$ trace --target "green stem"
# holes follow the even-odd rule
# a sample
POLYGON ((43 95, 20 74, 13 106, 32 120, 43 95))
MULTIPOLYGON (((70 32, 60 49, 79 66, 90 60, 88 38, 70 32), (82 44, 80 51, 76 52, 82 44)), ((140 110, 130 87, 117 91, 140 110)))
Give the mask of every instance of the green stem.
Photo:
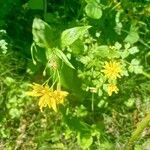
POLYGON ((143 71, 142 74, 146 77, 150 79, 150 74, 147 73, 143 71))
POLYGON ((43 7, 44 15, 44 19, 45 19, 47 11, 47 0, 43 0, 43 7))
POLYGON ((149 125, 150 121, 150 112, 142 121, 137 124, 137 126, 136 130, 132 133, 132 135, 127 144, 125 147, 125 150, 132 150, 132 146, 137 139, 138 141, 138 139, 140 135, 147 126, 149 125))
POLYGON ((94 93, 92 93, 92 101, 91 108, 93 112, 94 110, 94 93))

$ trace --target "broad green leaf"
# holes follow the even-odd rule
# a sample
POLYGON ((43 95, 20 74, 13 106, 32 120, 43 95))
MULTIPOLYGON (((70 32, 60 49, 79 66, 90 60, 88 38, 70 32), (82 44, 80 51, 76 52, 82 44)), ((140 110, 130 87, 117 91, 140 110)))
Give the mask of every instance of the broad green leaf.
POLYGON ((76 41, 76 40, 84 35, 91 26, 85 26, 81 27, 76 27, 68 29, 64 31, 63 32, 61 36, 61 41, 62 47, 65 47, 70 45, 76 41))
POLYGON ((98 4, 92 3, 88 3, 85 8, 85 11, 88 17, 89 16, 91 18, 96 19, 100 19, 102 15, 102 11, 100 6, 98 4))
POLYGON ((52 47, 53 41, 52 37, 53 33, 52 28, 45 22, 39 18, 34 18, 32 26, 32 29, 33 39, 36 45, 40 46, 38 47, 50 48, 52 47))
POLYGON ((29 0, 28 4, 29 6, 29 8, 34 9, 39 9, 43 10, 44 7, 43 0, 29 0))
POLYGON ((84 49, 84 45, 82 41, 79 39, 80 40, 76 40, 71 46, 70 44, 71 53, 77 55, 81 54, 82 53, 84 49))
POLYGON ((129 33, 125 39, 124 41, 128 43, 132 44, 136 43, 139 39, 139 35, 137 29, 133 26, 132 25, 129 33))
POLYGON ((75 69, 71 63, 69 61, 65 54, 60 50, 56 49, 55 52, 55 53, 60 59, 66 63, 66 65, 67 65, 71 68, 75 69))

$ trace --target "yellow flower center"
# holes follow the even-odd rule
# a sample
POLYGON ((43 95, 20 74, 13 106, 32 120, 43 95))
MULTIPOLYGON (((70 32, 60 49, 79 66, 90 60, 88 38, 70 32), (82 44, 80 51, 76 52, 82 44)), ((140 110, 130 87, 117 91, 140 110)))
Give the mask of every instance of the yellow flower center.
POLYGON ((105 65, 103 67, 104 69, 102 71, 107 78, 111 80, 116 80, 116 79, 121 77, 122 69, 121 68, 121 64, 119 62, 113 61, 109 61, 111 62, 105 62, 105 65))

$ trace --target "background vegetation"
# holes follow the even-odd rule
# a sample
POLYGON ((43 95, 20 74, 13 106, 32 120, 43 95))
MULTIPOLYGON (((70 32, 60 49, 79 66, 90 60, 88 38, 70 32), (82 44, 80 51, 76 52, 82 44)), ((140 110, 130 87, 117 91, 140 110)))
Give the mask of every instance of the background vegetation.
POLYGON ((32 149, 39 150, 49 150, 53 149, 68 150, 79 150, 83 149, 96 150, 133 150, 149 150, 150 144, 150 89, 150 22, 150 0, 144 0, 68 0, 6 0, 8 1, 1 0, 0 3, 0 149, 13 150, 28 150, 32 149), (38 98, 29 97, 26 92, 30 90, 29 85, 34 82, 42 85, 46 80, 50 87, 55 81, 61 84, 61 88, 69 93, 63 105, 58 106, 58 112, 53 111, 53 109, 45 108, 42 113, 38 106, 38 98), (122 72, 120 74, 121 78, 111 80, 111 75, 107 78, 102 71, 105 67, 105 63, 112 61, 120 62, 122 72), (114 92, 109 94, 108 84, 117 84, 118 94, 114 92), (60 81, 53 73, 56 64, 60 77, 60 81), (50 55, 52 51, 55 55, 50 55))

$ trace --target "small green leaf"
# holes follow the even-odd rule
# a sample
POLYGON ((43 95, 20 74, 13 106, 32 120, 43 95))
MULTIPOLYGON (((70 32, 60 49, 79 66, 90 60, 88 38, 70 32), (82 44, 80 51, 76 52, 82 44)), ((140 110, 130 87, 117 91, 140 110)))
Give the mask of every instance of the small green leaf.
POLYGON ((135 46, 133 47, 132 47, 129 49, 128 50, 130 54, 134 54, 139 52, 139 49, 135 46))
POLYGON ((139 74, 143 72, 143 66, 139 65, 140 64, 139 60, 135 59, 134 58, 131 62, 130 66, 128 67, 130 68, 128 68, 131 73, 134 72, 135 74, 139 74))
POLYGON ((85 11, 88 17, 89 16, 91 18, 96 19, 100 19, 102 16, 102 12, 101 8, 98 4, 94 3, 88 3, 85 8, 85 11))
POLYGON ((129 56, 129 51, 125 50, 121 52, 120 53, 120 54, 123 59, 129 56))
POLYGON ((140 64, 139 60, 135 59, 132 59, 131 64, 135 66, 135 65, 139 65, 140 64))
POLYGON ((133 107, 134 103, 135 103, 135 99, 133 98, 129 98, 128 100, 123 103, 129 108, 133 107))
POLYGON ((119 42, 116 42, 115 44, 115 48, 119 50, 122 46, 119 42))
POLYGON ((86 133, 81 133, 83 132, 80 133, 79 131, 77 138, 78 142, 82 149, 88 149, 91 145, 93 143, 93 139, 91 135, 92 134, 86 133))
POLYGON ((118 50, 110 49, 109 51, 108 58, 119 58, 120 56, 120 52, 118 50))
POLYGON ((98 52, 98 56, 103 57, 101 58, 107 57, 109 53, 109 49, 107 45, 103 45, 98 47, 97 47, 96 51, 98 52))
POLYGON ((7 76, 5 80, 4 79, 4 83, 8 86, 14 85, 15 81, 13 78, 7 76))
POLYGON ((71 63, 69 61, 65 54, 60 50, 56 49, 55 52, 55 53, 60 59, 66 63, 66 65, 67 65, 71 68, 75 69, 71 63))
POLYGON ((76 41, 76 40, 84 35, 91 26, 85 26, 81 27, 76 27, 68 29, 64 31, 63 32, 61 36, 61 41, 62 47, 65 47, 70 45, 76 41))

